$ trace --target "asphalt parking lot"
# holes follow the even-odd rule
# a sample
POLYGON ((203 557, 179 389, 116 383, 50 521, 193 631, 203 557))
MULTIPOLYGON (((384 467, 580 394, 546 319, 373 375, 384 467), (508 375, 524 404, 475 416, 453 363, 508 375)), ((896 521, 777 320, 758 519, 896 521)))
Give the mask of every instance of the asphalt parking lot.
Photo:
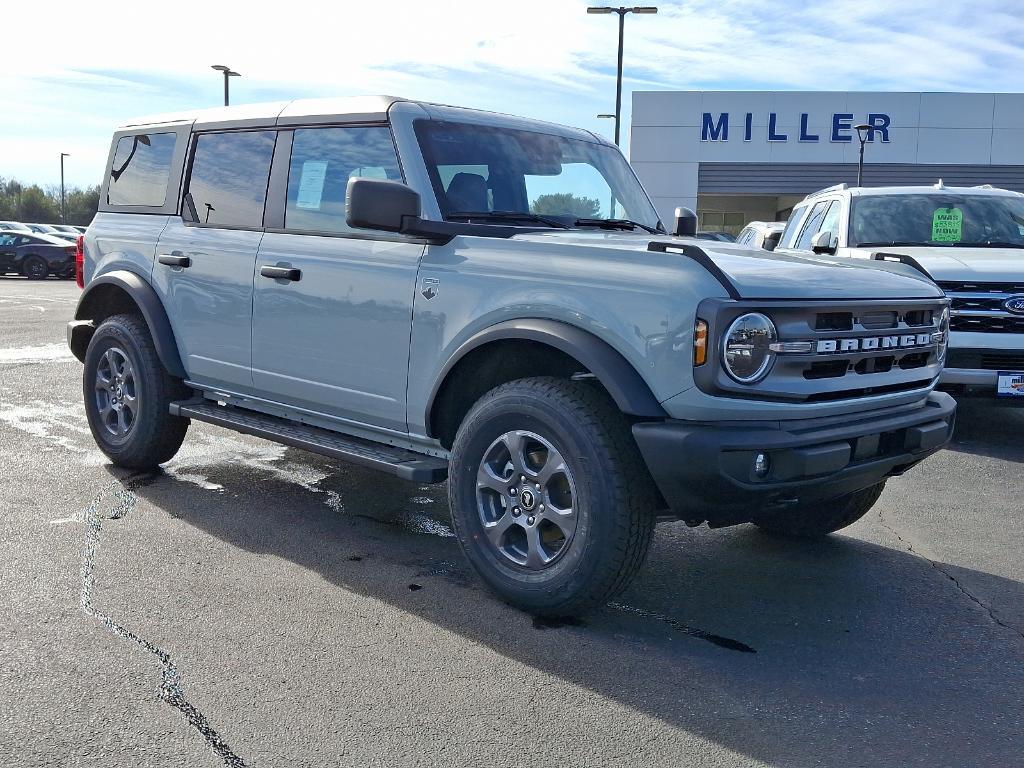
POLYGON ((0 278, 0 605, 0 765, 6 766, 980 766, 1024 765, 1024 412, 975 403, 962 405, 955 444, 906 476, 892 480, 872 514, 824 543, 795 543, 767 537, 748 526, 714 531, 660 524, 649 561, 629 591, 603 611, 571 624, 540 623, 492 598, 470 574, 450 533, 442 487, 420 487, 208 426, 194 423, 181 453, 158 474, 129 474, 112 468, 92 444, 81 406, 81 368, 64 347, 64 329, 79 293, 72 282, 0 278))

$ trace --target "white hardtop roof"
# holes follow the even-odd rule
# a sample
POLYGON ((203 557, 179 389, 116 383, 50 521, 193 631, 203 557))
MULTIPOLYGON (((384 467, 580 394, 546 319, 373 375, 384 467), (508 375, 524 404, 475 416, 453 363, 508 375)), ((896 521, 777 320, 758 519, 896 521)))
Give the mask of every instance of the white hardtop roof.
POLYGON ((850 187, 845 184, 837 185, 817 191, 806 196, 804 200, 809 200, 822 195, 840 192, 856 196, 903 195, 918 194, 959 194, 1001 196, 1023 196, 1021 192, 994 187, 990 185, 970 186, 949 186, 942 184, 940 179, 935 185, 875 187, 850 187))
POLYGON ((304 125, 319 123, 356 122, 378 123, 386 121, 392 105, 401 102, 417 105, 432 119, 457 119, 469 115, 483 123, 525 128, 529 126, 543 125, 553 133, 609 144, 607 139, 591 132, 558 124, 482 110, 417 101, 394 96, 379 95, 375 96, 334 97, 250 104, 154 115, 128 120, 116 130, 123 131, 152 126, 182 126, 192 124, 196 129, 304 125))

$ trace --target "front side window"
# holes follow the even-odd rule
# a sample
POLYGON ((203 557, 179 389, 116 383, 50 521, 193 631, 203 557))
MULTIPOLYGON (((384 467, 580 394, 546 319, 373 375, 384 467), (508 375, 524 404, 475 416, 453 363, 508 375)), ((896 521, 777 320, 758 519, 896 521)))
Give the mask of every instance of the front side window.
POLYGON ((809 250, 811 246, 811 241, 813 237, 819 230, 821 223, 825 217, 826 211, 830 204, 829 201, 823 201, 815 204, 807 218, 807 220, 802 229, 798 241, 794 247, 799 250, 809 250))
POLYGON ((177 135, 171 131, 166 133, 142 134, 123 136, 118 140, 109 174, 107 196, 107 202, 111 205, 162 207, 166 202, 168 184, 172 159, 177 135))
POLYGON ((190 176, 185 196, 184 219, 204 224, 239 227, 262 227, 269 175, 276 135, 276 131, 245 131, 198 135, 196 140, 190 176))
POLYGON ((793 248, 800 229, 800 225, 807 210, 806 206, 797 206, 792 211, 789 217, 780 239, 778 248, 793 248))
POLYGON ((347 232, 352 230, 346 223, 345 202, 348 179, 359 177, 401 181, 402 175, 390 130, 384 126, 299 129, 294 132, 289 173, 285 225, 287 229, 326 232, 347 232))
POLYGON ((652 230, 659 228, 658 216, 620 152, 601 143, 540 132, 474 124, 421 120, 414 127, 442 213, 447 220, 506 219, 513 223, 536 221, 566 227, 593 225, 594 220, 629 220, 652 230))
POLYGON ((1006 195, 952 193, 869 195, 855 197, 851 214, 851 247, 927 246, 932 247, 999 247, 1024 248, 1024 197, 1006 195))
POLYGON ((839 220, 841 209, 841 203, 837 200, 831 203, 818 229, 818 232, 829 232, 833 242, 838 238, 839 220))

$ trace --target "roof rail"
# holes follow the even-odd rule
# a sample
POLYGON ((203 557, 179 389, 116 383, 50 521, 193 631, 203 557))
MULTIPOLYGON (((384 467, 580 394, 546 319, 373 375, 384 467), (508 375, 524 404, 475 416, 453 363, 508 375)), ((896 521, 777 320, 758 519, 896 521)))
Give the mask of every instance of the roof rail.
POLYGON ((842 191, 849 188, 849 184, 843 182, 808 194, 804 199, 807 200, 822 194, 838 191, 842 191))
POLYGON ((985 184, 975 185, 974 184, 973 188, 984 189, 996 189, 993 185, 986 183, 985 184))

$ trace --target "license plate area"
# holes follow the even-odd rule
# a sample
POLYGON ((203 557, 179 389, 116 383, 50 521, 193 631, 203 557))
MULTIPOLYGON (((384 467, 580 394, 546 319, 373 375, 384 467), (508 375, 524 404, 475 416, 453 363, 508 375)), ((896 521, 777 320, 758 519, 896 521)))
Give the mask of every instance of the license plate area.
POLYGON ((1024 371, 999 371, 997 383, 997 396, 1010 398, 1015 397, 1024 398, 1024 371))

